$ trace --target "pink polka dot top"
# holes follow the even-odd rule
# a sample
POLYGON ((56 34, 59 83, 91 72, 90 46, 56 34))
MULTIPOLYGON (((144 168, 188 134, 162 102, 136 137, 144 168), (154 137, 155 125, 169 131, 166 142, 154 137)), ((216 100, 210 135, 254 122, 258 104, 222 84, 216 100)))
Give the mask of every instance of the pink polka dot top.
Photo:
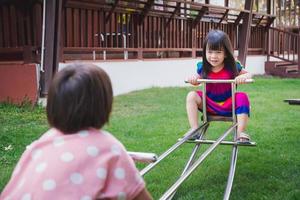
POLYGON ((127 153, 125 148, 117 139, 107 132, 94 129, 84 130, 77 133, 67 135, 62 133, 56 129, 53 128, 48 131, 40 138, 27 147, 15 168, 10 180, 1 194, 0 199, 21 199, 28 200, 41 199, 45 200, 50 199, 76 199, 80 200, 103 199, 125 199, 129 200, 135 198, 145 187, 145 183, 135 166, 134 162, 127 153))

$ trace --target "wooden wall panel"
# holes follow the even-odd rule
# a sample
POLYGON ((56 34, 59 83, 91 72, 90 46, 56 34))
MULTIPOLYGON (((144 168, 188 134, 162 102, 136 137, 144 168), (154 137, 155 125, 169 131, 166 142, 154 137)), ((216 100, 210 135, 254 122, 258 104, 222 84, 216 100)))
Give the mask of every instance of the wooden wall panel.
POLYGON ((87 28, 87 47, 92 47, 93 45, 94 36, 93 33, 93 25, 92 10, 88 10, 87 13, 87 22, 86 20, 87 28))
POLYGON ((41 26, 41 22, 38 17, 34 11, 35 5, 30 9, 25 10, 19 7, 15 7, 14 5, 4 5, 0 7, 1 13, 1 47, 8 47, 12 48, 19 47, 26 45, 37 45, 38 41, 37 40, 37 31, 42 32, 37 28, 41 26), (33 23, 33 20, 36 20, 36 23, 33 23))
POLYGON ((98 15, 98 11, 93 10, 93 34, 92 32, 93 40, 93 47, 99 47, 99 37, 100 35, 98 37, 98 33, 100 33, 99 28, 99 23, 98 18, 99 20, 98 15))
POLYGON ((65 43, 66 45, 64 46, 68 47, 72 47, 73 45, 73 15, 72 17, 73 13, 73 9, 71 8, 66 8, 66 28, 64 34, 65 32, 66 38, 65 36, 66 43, 65 43))
POLYGON ((4 47, 4 30, 3 25, 4 27, 3 23, 4 23, 3 17, 3 13, 1 7, 0 10, 0 47, 4 47))
POLYGON ((105 40, 103 40, 107 37, 103 34, 106 32, 105 25, 106 27, 105 23, 106 24, 104 20, 103 20, 105 17, 105 12, 100 12, 99 10, 99 19, 100 25, 99 30, 100 34, 99 38, 100 37, 99 39, 101 40, 100 47, 105 47, 105 40))
MULTIPOLYGON (((33 7, 33 13, 32 11, 33 21, 33 25, 34 29, 33 34, 34 34, 33 39, 34 37, 34 41, 33 45, 35 46, 37 46, 41 45, 42 41, 42 9, 42 5, 40 4, 35 4, 33 7)), ((19 40, 19 45, 22 46, 20 43, 20 41, 19 40)), ((22 31, 18 30, 18 33, 22 31)), ((20 33, 18 36, 18 39, 20 39, 19 37, 20 33)), ((18 21, 19 23, 19 18, 18 21)), ((19 26, 18 27, 19 29, 19 26)))
POLYGON ((9 10, 8 6, 2 6, 2 11, 3 21, 4 25, 3 26, 4 34, 3 32, 4 36, 4 47, 11 47, 11 35, 9 29, 10 31, 10 25, 9 10))
MULTIPOLYGON (((74 27, 72 28, 74 28, 72 32, 73 32, 74 36, 74 40, 72 41, 73 45, 72 46, 76 47, 80 47, 80 42, 81 36, 80 38, 81 32, 84 28, 83 28, 86 24, 85 25, 85 21, 83 21, 83 24, 80 24, 80 10, 78 9, 74 8, 76 9, 73 9, 73 23, 74 27)), ((84 36, 83 40, 87 39, 84 36)), ((81 10, 83 12, 85 12, 85 10, 81 10)), ((85 41, 82 42, 85 43, 85 41)), ((70 31, 69 29, 68 31, 70 31)))
POLYGON ((17 27, 16 14, 15 6, 11 5, 9 7, 9 16, 10 14, 9 18, 11 19, 10 24, 10 30, 9 32, 13 34, 10 34, 11 38, 11 45, 9 46, 13 47, 17 47, 19 45, 17 45, 18 43, 17 38, 18 40, 17 34, 14 33, 17 33, 17 27))
MULTIPOLYGON (((87 45, 86 34, 87 36, 86 25, 87 27, 86 18, 86 10, 81 9, 80 12, 80 47, 86 47, 87 45)), ((74 22, 75 24, 75 21, 74 22)))
POLYGON ((31 14, 31 11, 29 10, 25 10, 25 31, 26 37, 25 35, 26 40, 25 45, 28 45, 29 46, 33 44, 33 37, 32 35, 33 31, 33 27, 30 14, 31 14))

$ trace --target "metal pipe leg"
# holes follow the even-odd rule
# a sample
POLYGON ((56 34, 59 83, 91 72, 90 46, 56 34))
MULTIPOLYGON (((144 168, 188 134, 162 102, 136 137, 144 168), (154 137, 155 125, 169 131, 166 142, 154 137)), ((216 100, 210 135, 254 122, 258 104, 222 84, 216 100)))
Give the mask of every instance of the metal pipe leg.
MULTIPOLYGON (((195 158, 196 154, 200 148, 200 143, 199 143, 195 145, 192 151, 192 153, 182 173, 180 177, 187 171, 192 164, 195 158)), ((171 200, 175 195, 177 190, 176 189, 168 199, 169 200, 171 200)))
POLYGON ((237 159, 238 151, 238 146, 236 145, 234 145, 232 149, 231 161, 229 174, 227 182, 226 190, 225 191, 223 200, 227 200, 229 199, 232 187, 235 173, 237 159))
MULTIPOLYGON (((193 163, 195 159, 196 153, 199 151, 201 143, 197 143, 194 147, 192 151, 191 155, 182 173, 181 172, 181 176, 186 172, 193 163)), ((208 123, 208 126, 204 127, 201 132, 199 140, 200 139, 202 140, 204 137, 206 132, 209 125, 208 123)), ((170 200, 174 197, 174 196, 176 193, 176 191, 174 191, 174 193, 167 199, 170 200)))
MULTIPOLYGON (((192 151, 191 155, 181 175, 182 176, 189 168, 194 162, 194 157, 195 159, 196 154, 198 151, 200 147, 201 146, 197 144, 192 151)), ((207 129, 209 125, 208 123, 208 126, 207 126, 203 128, 199 139, 204 139, 207 129)))
POLYGON ((191 135, 195 134, 197 132, 208 125, 208 123, 204 123, 196 129, 191 132, 192 133, 186 134, 186 136, 184 138, 176 143, 170 148, 166 151, 160 156, 157 159, 157 161, 148 165, 143 169, 140 172, 141 176, 143 176, 148 172, 162 160, 179 147, 189 139, 191 135))
POLYGON ((220 137, 216 141, 216 142, 211 145, 199 158, 181 177, 166 191, 160 199, 161 200, 165 200, 169 198, 174 192, 191 174, 204 160, 221 142, 230 132, 232 132, 237 125, 238 124, 234 124, 220 137))

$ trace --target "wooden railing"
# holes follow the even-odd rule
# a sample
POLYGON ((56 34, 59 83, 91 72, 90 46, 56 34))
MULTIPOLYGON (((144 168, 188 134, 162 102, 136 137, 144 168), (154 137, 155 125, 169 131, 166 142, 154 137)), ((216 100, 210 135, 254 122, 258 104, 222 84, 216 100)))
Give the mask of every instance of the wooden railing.
POLYGON ((140 59, 161 58, 184 58, 193 57, 193 54, 197 53, 202 52, 202 49, 182 48, 122 48, 100 47, 64 47, 61 55, 63 60, 74 60, 78 59, 87 60, 104 60, 121 59, 125 60, 130 59, 140 59))
MULTIPOLYGON (((187 57, 197 57, 202 55, 203 42, 208 32, 212 29, 220 29, 228 34, 235 50, 239 47, 238 41, 240 22, 246 11, 233 9, 225 7, 219 7, 213 6, 214 10, 207 10, 211 5, 198 4, 190 2, 191 7, 181 7, 181 9, 186 9, 185 14, 173 11, 175 15, 165 15, 167 11, 176 7, 170 5, 163 11, 159 12, 152 7, 151 15, 146 15, 142 17, 139 12, 128 11, 128 8, 124 9, 120 9, 112 11, 111 5, 102 5, 99 0, 91 5, 85 1, 67 1, 63 8, 61 26, 61 61, 77 59, 99 60, 114 59, 170 58, 187 57), (190 17, 197 10, 197 15, 196 19, 190 17), (200 15, 203 10, 203 16, 200 15), (155 11, 159 13, 152 13, 155 11)), ((42 3, 39 0, 27 9, 11 4, 0 5, 0 15, 4 19, 0 20, 0 54, 1 58, 11 60, 21 60, 25 58, 30 62, 30 52, 36 54, 40 54, 42 35, 42 3), (40 50, 36 52, 24 49, 28 46, 40 50)), ((264 52, 266 37, 265 39, 266 24, 271 16, 263 16, 253 20, 252 25, 253 25, 250 36, 249 49, 250 52, 260 53, 264 52)), ((175 0, 182 6, 188 2, 175 0)), ((31 56, 32 62, 34 62, 34 56, 31 56)))
POLYGON ((40 49, 34 46, 24 46, 22 47, 13 47, 15 48, 10 47, 6 47, 4 48, 0 47, 0 62, 7 61, 21 61, 24 63, 39 63, 40 61, 40 49))
POLYGON ((267 49, 267 55, 270 56, 277 58, 281 60, 289 62, 292 64, 298 64, 300 69, 300 59, 299 61, 300 55, 300 35, 286 31, 271 27, 269 30, 269 43, 267 49))

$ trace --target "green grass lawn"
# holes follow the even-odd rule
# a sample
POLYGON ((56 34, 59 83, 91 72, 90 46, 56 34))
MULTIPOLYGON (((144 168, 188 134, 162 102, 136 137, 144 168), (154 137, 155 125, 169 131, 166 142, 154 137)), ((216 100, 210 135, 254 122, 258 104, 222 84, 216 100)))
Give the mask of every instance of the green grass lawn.
MULTIPOLYGON (((300 106, 292 105, 282 102, 287 98, 300 98, 300 79, 260 78, 253 84, 240 86, 239 90, 248 92, 251 103, 251 117, 249 122, 248 131, 253 140, 257 142, 257 147, 239 147, 239 152, 236 172, 230 199, 255 200, 259 199, 286 200, 300 199, 300 106)), ((192 87, 180 88, 155 88, 134 92, 116 97, 110 122, 105 128, 116 136, 126 147, 130 151, 152 152, 160 155, 177 141, 189 128, 185 110, 185 98, 187 93, 197 88, 192 87)), ((27 145, 37 138, 48 129, 44 109, 39 107, 34 108, 26 107, 18 107, 4 104, 0 104, 0 192, 5 186, 16 163, 27 145)), ((180 187, 174 199, 186 200, 211 199, 222 199, 227 180, 231 150, 231 146, 219 146, 180 187)), ((193 144, 186 144, 163 161, 145 176, 148 188, 155 200, 159 198, 174 182, 180 174, 193 147, 193 144)), ((211 123, 208 133, 207 138, 215 139, 227 129, 230 123, 211 123)), ((138 164, 139 169, 146 165, 138 164)), ((208 146, 203 146, 202 153, 208 146)))

